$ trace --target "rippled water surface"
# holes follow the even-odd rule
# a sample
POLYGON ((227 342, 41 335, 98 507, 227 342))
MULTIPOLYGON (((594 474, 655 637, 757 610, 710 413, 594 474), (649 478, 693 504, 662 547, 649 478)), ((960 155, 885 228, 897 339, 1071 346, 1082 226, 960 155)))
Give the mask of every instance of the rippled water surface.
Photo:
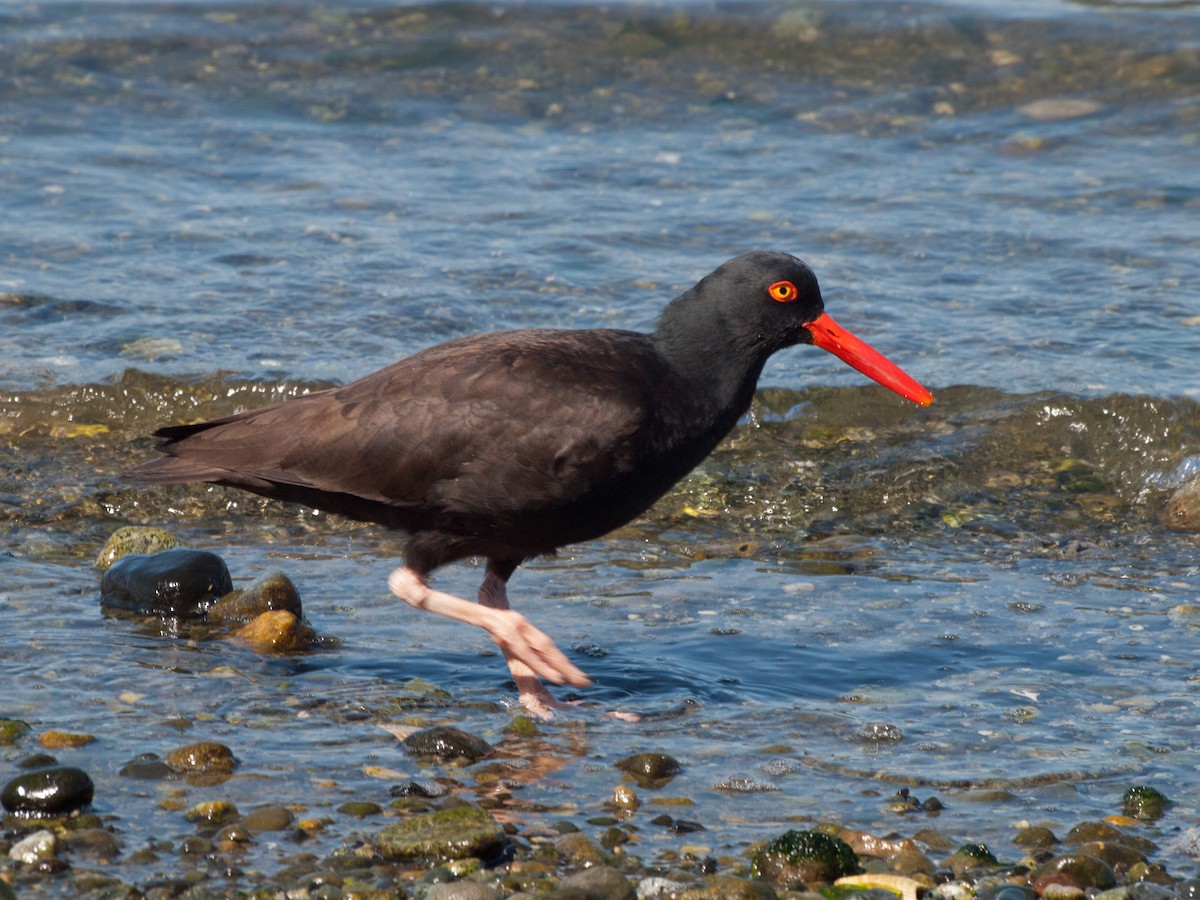
MULTIPOLYGON (((1177 802, 1151 835, 1171 872, 1194 875, 1200 763, 1200 593, 1196 534, 1165 529, 1160 513, 1169 495, 1200 471, 1200 183, 1197 179, 1200 15, 1192 4, 590 4, 30 3, 0 6, 0 716, 96 736, 95 744, 55 755, 88 770, 128 849, 193 832, 167 796, 292 804, 333 821, 313 849, 324 854, 373 828, 332 812, 349 797, 386 801, 389 784, 426 774, 379 724, 448 721, 499 742, 513 688, 485 637, 400 607, 385 591, 401 537, 215 488, 131 489, 115 473, 153 453, 146 435, 163 423, 225 413, 361 375, 429 344, 486 329, 532 326, 649 328, 663 303, 725 259, 756 246, 793 251, 814 265, 830 312, 935 391, 931 409, 904 404, 813 348, 790 349, 769 364, 754 411, 715 455, 640 522, 517 572, 510 596, 595 678, 580 720, 547 725, 507 803, 523 828, 600 812, 618 778, 610 763, 640 748, 672 752, 686 767, 668 789, 708 831, 683 837, 645 824, 633 852, 649 860, 681 849, 727 857, 796 823, 830 820, 881 833, 932 827, 1016 860, 1015 823, 1048 821, 1057 830, 1113 813, 1129 783, 1157 784, 1177 802), (293 577, 324 646, 311 654, 266 658, 225 640, 195 639, 100 615, 93 556, 110 532, 126 523, 158 524, 228 560, 236 585, 278 568, 293 577), (202 738, 226 742, 240 759, 239 776, 217 791, 119 777, 128 760, 202 738), (890 796, 903 787, 947 804, 936 820, 893 812, 890 796), (611 707, 643 714, 637 725, 603 718, 611 707), (771 791, 722 790, 743 778, 771 791)), ((464 564, 439 573, 438 587, 471 596, 482 572, 464 564)), ((243 868, 269 874, 292 849, 259 843, 243 868)), ((7 772, 36 748, 31 739, 1 750, 7 772)))

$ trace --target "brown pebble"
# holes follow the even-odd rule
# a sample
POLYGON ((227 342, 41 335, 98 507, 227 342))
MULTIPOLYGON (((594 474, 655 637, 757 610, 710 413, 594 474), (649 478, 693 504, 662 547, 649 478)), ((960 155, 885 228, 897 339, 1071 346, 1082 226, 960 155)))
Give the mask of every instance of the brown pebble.
POLYGON ((95 738, 91 734, 74 733, 58 730, 50 730, 39 736, 38 742, 47 749, 69 749, 81 747, 94 742, 95 738))
POLYGON ((234 637, 245 642, 254 650, 265 653, 280 653, 291 652, 307 648, 313 641, 313 631, 292 613, 285 610, 276 610, 263 613, 244 626, 233 633, 234 637))
POLYGON ((236 764, 232 751, 225 745, 211 741, 200 741, 172 751, 167 754, 166 761, 174 770, 186 773, 209 772, 228 773, 232 772, 236 764))
POLYGON ((1168 528, 1189 531, 1200 531, 1200 477, 1196 477, 1184 484, 1169 498, 1161 514, 1162 524, 1168 528))

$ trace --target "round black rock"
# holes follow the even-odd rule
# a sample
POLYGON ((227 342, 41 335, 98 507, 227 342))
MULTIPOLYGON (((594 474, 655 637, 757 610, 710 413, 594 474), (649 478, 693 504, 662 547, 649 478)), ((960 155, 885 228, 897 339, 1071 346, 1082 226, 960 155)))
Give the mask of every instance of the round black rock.
POLYGON ((15 815, 33 818, 43 818, 65 816, 85 808, 91 803, 94 793, 94 785, 87 773, 78 768, 67 766, 57 766, 24 773, 10 780, 0 793, 0 801, 5 809, 15 815))
POLYGON ((491 755, 494 751, 491 745, 481 738, 450 726, 435 726, 412 733, 402 741, 402 746, 410 755, 434 758, 447 761, 454 760, 473 762, 481 758, 491 755))
POLYGON ((201 618, 215 601, 232 590, 232 582, 227 566, 219 556, 210 552, 184 548, 177 548, 150 555, 131 554, 118 559, 104 573, 101 584, 101 602, 103 606, 142 614, 173 618, 201 618))

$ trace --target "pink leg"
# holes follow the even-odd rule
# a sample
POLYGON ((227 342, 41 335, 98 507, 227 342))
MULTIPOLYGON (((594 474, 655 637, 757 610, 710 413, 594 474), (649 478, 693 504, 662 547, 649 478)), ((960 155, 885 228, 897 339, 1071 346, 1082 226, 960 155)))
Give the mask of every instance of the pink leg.
MULTIPOLYGON (((521 677, 537 682, 537 675, 558 683, 584 687, 591 683, 589 678, 566 658, 549 637, 530 623, 523 615, 507 608, 504 580, 490 570, 480 589, 480 596, 495 600, 497 582, 503 606, 482 605, 430 588, 420 574, 406 566, 394 570, 388 578, 389 586, 394 594, 415 608, 441 614, 484 629, 491 635, 506 657, 515 678, 519 675, 514 663, 522 666, 521 677)), ((526 693, 522 681, 518 678, 524 704, 526 693)), ((549 692, 538 683, 547 697, 549 692)))
MULTIPOLYGON (((573 707, 554 698, 530 667, 507 649, 501 647, 519 692, 519 702, 530 714, 545 720, 554 719, 554 710, 569 709, 573 707)), ((479 605, 498 610, 510 610, 506 592, 506 580, 489 564, 486 576, 479 589, 478 599, 479 605)))

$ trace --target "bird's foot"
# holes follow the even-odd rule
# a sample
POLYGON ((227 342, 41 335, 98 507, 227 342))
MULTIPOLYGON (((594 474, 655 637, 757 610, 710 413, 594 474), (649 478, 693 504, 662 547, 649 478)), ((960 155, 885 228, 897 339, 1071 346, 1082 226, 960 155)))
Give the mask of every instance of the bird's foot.
POLYGON ((583 687, 591 684, 590 679, 563 654, 546 634, 534 626, 522 615, 510 609, 485 606, 430 588, 421 575, 405 566, 392 571, 387 582, 394 594, 416 608, 450 617, 486 630, 511 662, 514 658, 528 666, 533 674, 557 683, 583 687))
POLYGON ((571 662, 545 633, 536 628, 521 614, 512 610, 490 610, 496 617, 490 624, 484 625, 509 661, 511 669, 514 662, 524 663, 534 677, 539 676, 559 684, 568 684, 578 687, 585 687, 591 684, 590 678, 571 662))
POLYGON ((539 679, 533 676, 526 678, 515 678, 518 686, 519 694, 518 703, 531 716, 544 721, 554 721, 556 711, 567 711, 575 709, 578 704, 561 701, 554 697, 539 679))

